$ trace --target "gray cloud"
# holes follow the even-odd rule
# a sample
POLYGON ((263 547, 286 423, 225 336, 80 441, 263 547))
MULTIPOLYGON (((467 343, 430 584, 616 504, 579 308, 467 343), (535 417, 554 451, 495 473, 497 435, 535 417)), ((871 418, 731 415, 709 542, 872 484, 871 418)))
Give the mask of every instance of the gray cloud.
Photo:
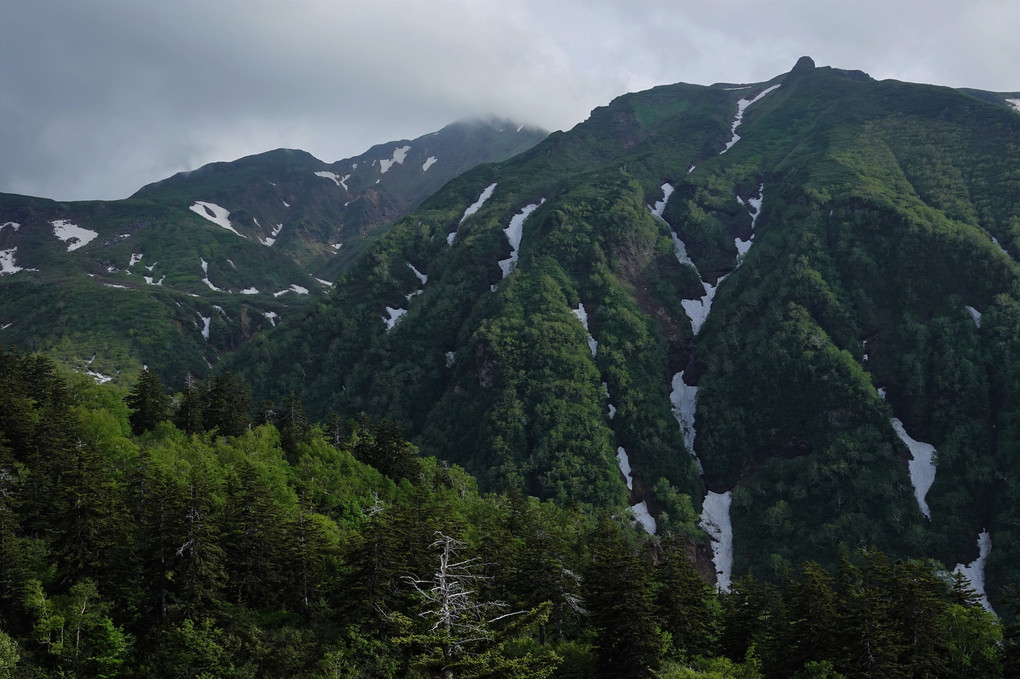
POLYGON ((0 41, 5 57, 0 73, 0 190, 69 199, 124 197, 142 185, 181 170, 283 146, 302 148, 327 161, 358 154, 375 142, 418 136, 467 115, 495 113, 554 129, 567 129, 619 94, 671 82, 761 81, 788 70, 799 56, 809 54, 821 65, 863 69, 877 77, 1006 91, 1018 89, 1020 9, 1012 0, 953 2, 946 0, 729 0, 697 1, 469 0, 176 0, 172 3, 140 0, 35 0, 5 5, 0 16, 0 41))

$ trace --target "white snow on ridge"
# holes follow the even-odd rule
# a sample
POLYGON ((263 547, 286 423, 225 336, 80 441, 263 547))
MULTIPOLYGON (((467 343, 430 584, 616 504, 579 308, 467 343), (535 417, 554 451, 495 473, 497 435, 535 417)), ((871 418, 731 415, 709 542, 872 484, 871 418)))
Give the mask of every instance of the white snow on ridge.
POLYGON ((476 213, 492 195, 497 185, 495 182, 485 188, 479 196, 477 200, 466 209, 459 223, 460 225, 470 216, 476 213))
POLYGON ((379 160, 381 172, 383 175, 391 168, 393 164, 403 164, 404 161, 408 152, 411 148, 408 144, 394 149, 392 157, 388 159, 379 160))
POLYGON ((979 555, 977 559, 969 564, 957 564, 953 573, 962 573, 968 580, 971 586, 980 594, 982 606, 987 610, 994 613, 985 590, 984 574, 985 561, 991 550, 992 546, 991 535, 984 529, 979 535, 977 542, 979 549, 979 555))
POLYGON ((721 494, 709 491, 704 500, 700 525, 709 534, 712 539, 713 562, 715 566, 717 578, 717 588, 722 591, 728 591, 731 583, 733 552, 733 539, 732 526, 730 517, 731 495, 730 491, 721 494))
POLYGON ((395 308, 387 306, 385 307, 388 317, 383 317, 387 332, 393 328, 400 317, 407 313, 406 309, 395 308))
POLYGON ((624 477, 626 485, 629 491, 633 489, 633 480, 629 458, 625 450, 622 446, 619 446, 617 450, 617 458, 619 468, 624 477))
POLYGON ((965 308, 971 316, 977 328, 981 329, 982 313, 977 310, 971 306, 965 306, 965 308))
POLYGON ((924 498, 934 481, 936 473, 936 469, 934 457, 935 449, 931 444, 916 441, 907 434, 901 420, 897 418, 891 418, 891 423, 898 436, 907 446, 911 453, 912 457, 909 463, 909 473, 919 507, 924 516, 930 519, 930 509, 924 498))
POLYGON ((52 226, 54 234, 57 238, 67 243, 67 251, 73 251, 85 246, 99 235, 97 232, 80 227, 67 220, 52 220, 50 223, 52 226))
POLYGON ((697 465, 699 472, 704 473, 702 464, 695 452, 694 444, 696 436, 695 421, 698 387, 686 385, 683 379, 684 371, 680 371, 673 376, 670 397, 673 413, 683 433, 685 446, 697 465))
POLYGON ((428 158, 422 166, 423 173, 427 171, 436 161, 437 163, 437 158, 433 156, 429 156, 428 158))
POLYGON ((1005 99, 1006 103, 1014 109, 1018 113, 1020 113, 1020 99, 1005 99))
POLYGON ((546 201, 543 197, 539 203, 526 205, 519 213, 514 215, 505 231, 512 250, 510 257, 498 262, 503 274, 502 278, 506 278, 515 266, 518 260, 519 249, 522 239, 524 222, 539 206, 546 201))
POLYGON ((634 515, 635 519, 649 535, 655 535, 657 528, 656 520, 651 515, 648 509, 646 501, 643 501, 630 507, 634 515))
POLYGON ((666 205, 671 195, 674 191, 674 187, 668 183, 663 183, 660 188, 663 192, 663 198, 659 201, 656 202, 654 206, 648 206, 652 214, 657 218, 662 219, 662 215, 666 205))
POLYGON ((590 333, 588 323, 588 317, 583 305, 583 303, 579 303, 578 309, 572 309, 573 314, 580 320, 585 330, 588 334, 587 339, 588 346, 593 358, 597 355, 598 342, 593 337, 590 333))
POLYGON ((731 126, 732 137, 720 154, 726 153, 729 149, 739 141, 741 137, 736 133, 736 129, 740 126, 746 109, 763 98, 768 94, 782 85, 778 84, 764 90, 751 100, 741 98, 738 102, 738 111, 731 126))
POLYGON ((12 249, 0 250, 0 275, 7 275, 16 273, 25 269, 18 267, 15 263, 16 248, 10 248, 12 249))
POLYGON ((189 209, 209 221, 243 238, 244 236, 238 232, 231 226, 229 218, 229 211, 218 205, 202 201, 196 201, 189 209))

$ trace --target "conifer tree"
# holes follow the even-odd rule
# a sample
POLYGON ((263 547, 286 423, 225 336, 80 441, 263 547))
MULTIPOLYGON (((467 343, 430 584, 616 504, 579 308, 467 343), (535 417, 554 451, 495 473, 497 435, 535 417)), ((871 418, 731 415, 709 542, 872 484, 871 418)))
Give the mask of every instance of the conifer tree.
POLYGON ((168 419, 170 410, 170 398, 164 392, 162 383, 158 376, 147 368, 144 368, 138 380, 125 400, 131 410, 129 421, 133 434, 137 436, 147 431, 154 429, 157 424, 168 419))
POLYGON ((584 588, 586 604, 596 636, 596 652, 599 676, 608 679, 650 677, 658 666, 662 640, 655 623, 650 563, 635 552, 625 539, 618 524, 607 516, 600 523, 591 540, 591 563, 585 573, 584 588))
POLYGON ((671 635, 673 649, 682 652, 685 657, 714 655, 720 624, 720 614, 713 590, 699 575, 686 556, 684 542, 676 536, 671 535, 663 541, 663 562, 656 568, 655 575, 658 586, 656 596, 656 609, 662 629, 671 635))

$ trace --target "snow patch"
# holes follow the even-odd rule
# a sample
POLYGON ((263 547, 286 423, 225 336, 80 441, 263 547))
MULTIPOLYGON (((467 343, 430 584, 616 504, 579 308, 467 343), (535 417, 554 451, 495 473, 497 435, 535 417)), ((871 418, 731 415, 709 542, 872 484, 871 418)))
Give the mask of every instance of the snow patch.
POLYGON ((394 149, 392 157, 388 160, 384 159, 379 161, 380 165, 381 173, 384 174, 390 169, 393 164, 403 164, 404 161, 408 152, 411 148, 408 144, 394 149))
POLYGON ((96 371, 86 370, 86 375, 92 377, 97 384, 103 384, 111 381, 114 379, 112 377, 105 375, 96 371))
POLYGON ((132 253, 128 266, 129 269, 142 260, 144 254, 140 253, 132 253))
POLYGON ((387 306, 385 309, 388 315, 383 317, 387 332, 392 329, 400 317, 407 313, 406 309, 395 308, 387 306))
POLYGON ((694 446, 696 437, 695 418, 698 387, 686 385, 683 379, 685 371, 680 371, 673 376, 670 397, 673 413, 683 433, 685 445, 689 453, 696 463, 700 473, 704 474, 702 463, 696 454, 694 446))
POLYGON ((158 281, 154 281, 154 276, 143 276, 143 278, 147 284, 151 285, 162 286, 163 281, 167 275, 165 273, 158 281))
POLYGON ((934 481, 936 473, 936 469, 934 457, 935 449, 931 444, 916 441, 908 435, 901 421, 897 418, 891 418, 891 423, 896 433, 911 452, 912 457, 909 463, 909 473, 919 507, 926 518, 931 518, 930 509, 925 500, 926 495, 934 481))
POLYGON ((981 328, 982 317, 982 313, 977 310, 971 306, 965 306, 965 308, 971 316, 977 328, 981 328))
POLYGON ((342 183, 339 175, 333 172, 327 171, 317 171, 313 173, 319 177, 328 179, 332 180, 338 187, 344 186, 342 187, 346 188, 342 183))
POLYGON ((666 205, 671 195, 674 191, 674 186, 668 183, 663 183, 660 188, 663 192, 663 198, 655 203, 654 206, 648 206, 649 209, 654 217, 661 219, 666 205))
POLYGON ((259 294, 259 290, 254 287, 250 287, 241 290, 239 294, 248 295, 252 295, 259 294))
POLYGON ((675 234, 677 233, 670 231, 674 246, 674 253, 677 259, 680 263, 690 265, 697 273, 697 268, 687 253, 685 243, 675 234))
POLYGON ((235 230, 231 225, 229 218, 229 211, 218 205, 202 201, 196 201, 189 209, 209 221, 243 238, 244 236, 235 230))
POLYGON ((7 227, 11 227, 15 232, 19 230, 21 224, 14 222, 6 222, 0 225, 0 231, 7 227))
POLYGON ((886 390, 883 386, 877 389, 878 396, 885 401, 886 397, 886 390))
POLYGON ((512 271, 518 260, 519 249, 523 235, 523 226, 525 221, 539 206, 545 202, 545 198, 541 198, 540 203, 526 205, 520 212, 513 216, 508 226, 504 231, 510 244, 512 251, 510 257, 498 262, 504 278, 512 271))
POLYGON ((8 323, 0 325, 0 330, 5 330, 13 325, 13 321, 8 323))
POLYGON ((1005 99, 1006 103, 1011 107, 1018 113, 1020 113, 1020 99, 1005 99))
POLYGON ((315 278, 315 280, 325 287, 330 288, 333 286, 333 283, 327 280, 322 279, 318 278, 315 278))
POLYGON ((692 331, 696 336, 700 331, 710 312, 711 306, 719 286, 728 276, 728 274, 719 278, 714 286, 703 280, 703 287, 705 291, 705 295, 696 300, 681 300, 681 304, 691 321, 692 327, 692 331))
POLYGON ((280 233, 283 227, 283 223, 279 223, 274 226, 269 237, 259 239, 262 244, 270 247, 274 245, 277 239, 278 234, 280 233))
POLYGON ((492 195, 497 185, 498 184, 494 182, 483 190, 476 201, 469 206, 465 211, 459 223, 460 225, 470 216, 476 213, 492 195))
POLYGON ((67 220, 52 220, 50 223, 52 226, 54 234, 58 239, 67 243, 67 251, 73 251, 85 246, 99 235, 97 232, 83 228, 74 224, 67 220))
POLYGON ((25 269, 15 264, 15 255, 18 249, 14 248, 10 248, 12 249, 0 250, 0 275, 7 275, 16 273, 25 269))
POLYGON ((445 355, 446 359, 446 367, 451 368, 455 363, 455 352, 451 351, 447 351, 445 355))
POLYGON ((716 570, 716 583, 719 590, 728 591, 731 583, 733 554, 733 539, 732 526, 730 517, 731 495, 730 491, 721 494, 709 491, 704 500, 700 525, 709 535, 712 539, 713 562, 716 570))
POLYGON ((657 529, 656 521, 651 515, 648 509, 646 501, 643 501, 630 507, 636 521, 650 535, 654 535, 657 529))
POLYGON ((740 99, 738 102, 738 111, 731 126, 732 137, 720 154, 726 153, 729 149, 739 141, 741 137, 736 133, 736 129, 740 126, 746 109, 763 98, 768 94, 782 85, 777 84, 764 90, 752 99, 740 99))
POLYGON ((437 161, 437 158, 433 156, 429 156, 425 162, 422 166, 422 171, 425 172, 437 161))
POLYGON ((223 291, 210 282, 208 276, 208 262, 205 260, 200 258, 201 265, 204 276, 203 275, 202 282, 204 283, 213 291, 223 291))
POLYGON ((203 322, 203 327, 201 333, 205 340, 209 340, 210 335, 211 317, 200 316, 203 322))
POLYGON ((969 564, 957 564, 953 573, 961 573, 967 578, 971 586, 980 594, 982 606, 987 610, 994 613, 986 593, 984 573, 985 561, 991 550, 992 546, 991 536, 986 530, 982 530, 978 537, 977 543, 979 548, 979 555, 977 559, 969 564))
POLYGON ((588 334, 587 339, 588 346, 593 358, 597 355, 598 342, 594 339, 590 333, 588 323, 588 317, 583 305, 583 303, 579 303, 578 309, 572 309, 573 314, 580 320, 585 330, 588 334))
POLYGON ((270 321, 272 326, 275 327, 277 323, 280 318, 278 314, 272 311, 264 312, 263 311, 263 315, 270 321))
POLYGON ((617 450, 617 459, 619 468, 625 480, 626 485, 629 491, 633 489, 633 477, 628 455, 623 447, 619 446, 617 450))
POLYGON ((273 293, 274 298, 277 298, 287 293, 292 292, 301 295, 310 293, 308 289, 301 286, 295 284, 291 284, 288 288, 277 292, 273 293))
POLYGON ((422 273, 418 269, 408 262, 408 265, 419 280, 423 286, 427 283, 428 277, 427 275, 422 273))
POLYGON ((110 283, 104 283, 103 285, 106 287, 117 289, 129 289, 128 287, 123 285, 110 283))

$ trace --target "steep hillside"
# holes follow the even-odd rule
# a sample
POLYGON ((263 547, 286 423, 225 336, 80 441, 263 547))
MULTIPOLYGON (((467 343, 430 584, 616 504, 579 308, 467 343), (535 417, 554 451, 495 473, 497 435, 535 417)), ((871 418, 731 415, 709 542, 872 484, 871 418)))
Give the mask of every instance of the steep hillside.
POLYGON ((789 73, 764 83, 699 86, 678 84, 620 97, 569 132, 555 134, 520 157, 460 175, 382 237, 301 320, 252 341, 229 365, 247 376, 259 395, 279 399, 294 391, 323 416, 363 412, 396 420, 426 452, 465 465, 488 488, 520 487, 529 494, 599 506, 629 504, 648 530, 679 528, 712 549, 721 587, 745 571, 772 578, 808 557, 834 567, 841 547, 876 545, 894 556, 931 557, 986 573, 990 594, 1017 581, 1017 474, 1020 295, 1014 253, 1020 246, 1020 117, 1006 95, 875 80, 858 71, 818 68, 806 57, 789 73), (689 524, 695 510, 711 542, 689 524))
POLYGON ((329 165, 302 151, 278 150, 228 163, 218 163, 147 186, 129 200, 65 202, 0 193, 0 343, 50 353, 67 366, 124 384, 131 384, 146 363, 176 389, 182 387, 189 375, 203 376, 221 357, 258 333, 288 319, 330 285, 329 280, 381 230, 451 178, 480 163, 501 160, 538 142, 546 133, 502 120, 459 122, 418 140, 377 145, 357 158, 329 165))

